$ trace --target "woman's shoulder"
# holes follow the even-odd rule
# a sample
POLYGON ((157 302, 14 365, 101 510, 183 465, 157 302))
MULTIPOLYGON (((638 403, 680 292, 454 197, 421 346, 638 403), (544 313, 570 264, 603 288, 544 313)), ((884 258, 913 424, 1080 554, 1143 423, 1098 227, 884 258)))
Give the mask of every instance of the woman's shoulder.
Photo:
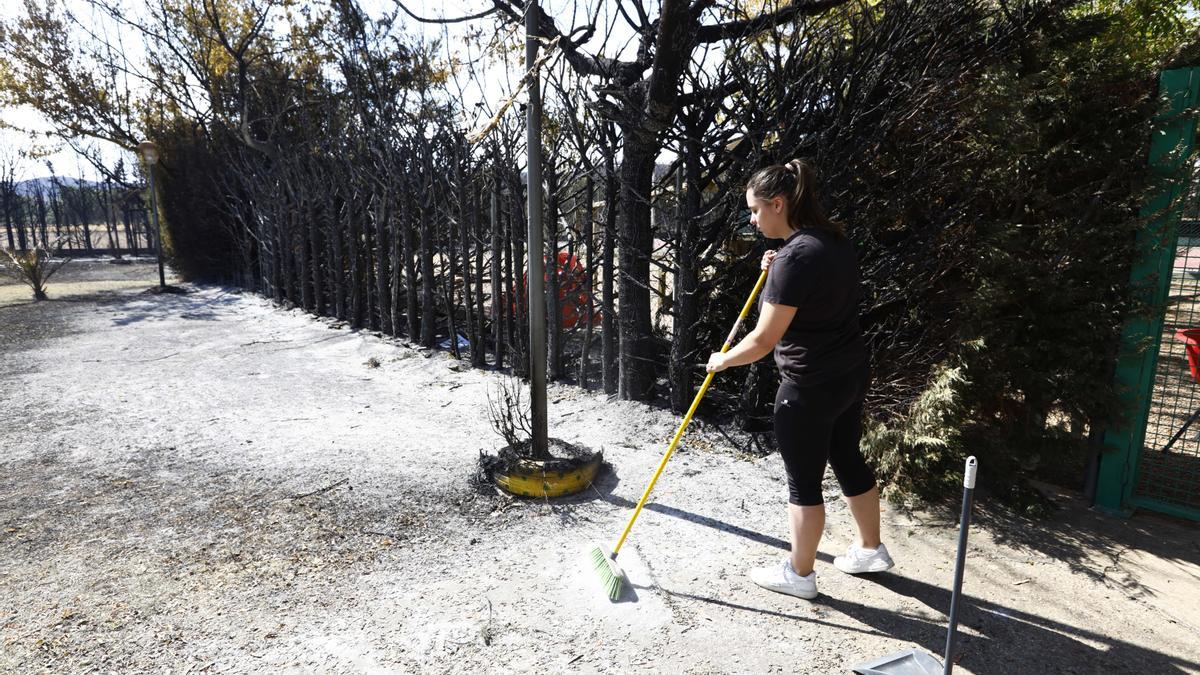
POLYGON ((790 259, 803 260, 819 253, 825 248, 826 244, 815 230, 804 229, 796 232, 788 239, 778 252, 776 256, 782 256, 790 259))

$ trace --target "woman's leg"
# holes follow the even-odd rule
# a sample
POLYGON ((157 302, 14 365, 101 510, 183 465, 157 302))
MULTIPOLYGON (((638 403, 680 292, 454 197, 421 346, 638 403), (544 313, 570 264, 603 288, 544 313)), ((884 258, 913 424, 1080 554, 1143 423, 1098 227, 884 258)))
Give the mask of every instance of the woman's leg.
POLYGON ((825 526, 825 512, 821 487, 833 431, 833 421, 836 415, 829 403, 838 397, 829 395, 834 392, 802 389, 785 381, 778 390, 775 406, 774 424, 779 450, 786 468, 789 492, 788 515, 791 544, 791 563, 795 572, 803 576, 812 572, 818 547, 825 526))
POLYGON ((854 380, 843 379, 820 386, 801 388, 785 380, 777 392, 774 414, 774 424, 780 453, 787 471, 789 495, 788 502, 789 526, 792 549, 786 564, 752 570, 750 576, 755 583, 767 589, 808 599, 814 598, 818 594, 813 570, 816 554, 825 523, 822 483, 831 445, 835 421, 843 411, 855 401, 858 389, 854 380))
POLYGON ((880 545, 880 499, 874 473, 863 457, 859 445, 861 439, 863 406, 860 401, 835 421, 831 445, 829 462, 842 488, 845 501, 848 505, 856 525, 859 547, 874 549, 880 545))
POLYGON ((862 431, 863 401, 869 381, 869 372, 865 366, 854 374, 861 388, 854 403, 834 421, 829 457, 829 462, 842 488, 844 497, 854 519, 858 535, 857 546, 866 549, 875 549, 881 545, 880 520, 880 498, 874 473, 863 457, 860 447, 862 431))
POLYGON ((855 523, 858 534, 857 545, 863 548, 872 549, 876 548, 881 544, 880 525, 880 501, 878 487, 873 487, 866 492, 852 497, 848 496, 844 497, 849 507, 855 523))
POLYGON ((794 571, 802 576, 806 576, 813 571, 818 546, 823 533, 825 522, 825 505, 805 506, 788 503, 791 540, 791 561, 794 571))

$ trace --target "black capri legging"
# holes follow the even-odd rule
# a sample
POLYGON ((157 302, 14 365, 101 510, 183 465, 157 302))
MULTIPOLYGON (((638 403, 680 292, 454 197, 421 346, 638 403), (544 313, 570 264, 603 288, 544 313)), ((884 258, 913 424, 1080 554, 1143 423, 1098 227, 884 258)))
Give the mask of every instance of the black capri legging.
POLYGON ((832 467, 844 495, 851 497, 865 493, 876 485, 876 477, 865 461, 859 448, 862 432, 863 403, 869 382, 869 365, 865 362, 853 371, 830 382, 801 388, 784 377, 778 390, 774 408, 774 426, 778 444, 787 472, 790 503, 803 506, 814 506, 824 504, 821 487, 827 460, 832 467))

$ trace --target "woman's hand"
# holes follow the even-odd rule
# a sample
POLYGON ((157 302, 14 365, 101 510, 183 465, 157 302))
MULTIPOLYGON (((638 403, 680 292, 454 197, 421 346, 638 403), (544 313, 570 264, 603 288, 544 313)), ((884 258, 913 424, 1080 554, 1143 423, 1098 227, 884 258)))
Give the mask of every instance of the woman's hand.
POLYGON ((719 372, 728 368, 727 361, 727 356, 725 353, 717 352, 711 354, 707 364, 706 365, 706 371, 714 373, 719 372))
POLYGON ((764 254, 761 261, 761 270, 768 270, 773 260, 776 255, 777 251, 771 250, 767 250, 764 254))

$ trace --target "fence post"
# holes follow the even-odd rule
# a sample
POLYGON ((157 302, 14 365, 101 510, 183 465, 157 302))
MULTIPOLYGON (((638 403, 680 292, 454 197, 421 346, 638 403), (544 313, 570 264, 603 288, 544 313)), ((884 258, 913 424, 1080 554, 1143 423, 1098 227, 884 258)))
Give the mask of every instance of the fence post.
POLYGON ((1174 261, 1177 226, 1182 210, 1181 197, 1190 175, 1189 161, 1195 145, 1196 119, 1184 111, 1196 106, 1200 93, 1200 67, 1163 71, 1160 76, 1159 97, 1164 102, 1153 128, 1148 161, 1150 178, 1157 188, 1140 210, 1148 225, 1137 235, 1137 256, 1130 271, 1130 285, 1133 295, 1149 312, 1133 312, 1125 319, 1114 382, 1120 396, 1122 416, 1105 434, 1098 472, 1095 505, 1102 510, 1119 515, 1128 515, 1132 510, 1129 503, 1136 481, 1137 464, 1143 445, 1154 385, 1154 377, 1164 320, 1164 307, 1171 280, 1174 261))

